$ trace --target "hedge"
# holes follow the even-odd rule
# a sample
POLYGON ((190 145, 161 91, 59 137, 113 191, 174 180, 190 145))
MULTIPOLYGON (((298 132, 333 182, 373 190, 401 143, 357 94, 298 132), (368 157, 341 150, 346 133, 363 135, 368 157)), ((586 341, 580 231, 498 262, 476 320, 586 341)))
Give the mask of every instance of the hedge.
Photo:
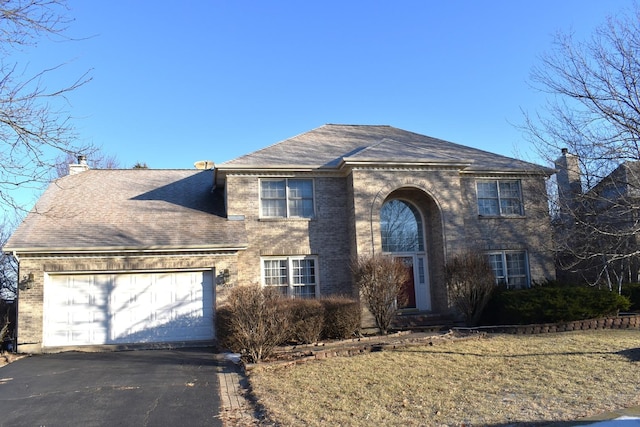
POLYGON ((630 304, 629 310, 635 312, 640 312, 640 283, 633 283, 629 284, 624 284, 622 288, 622 295, 626 296, 630 300, 631 306, 630 304))
POLYGON ((536 286, 527 289, 511 290, 502 288, 496 291, 485 310, 481 324, 488 325, 528 324, 563 322, 604 317, 616 314, 620 311, 629 311, 630 303, 629 298, 610 291, 584 286, 562 286, 549 284, 536 286))

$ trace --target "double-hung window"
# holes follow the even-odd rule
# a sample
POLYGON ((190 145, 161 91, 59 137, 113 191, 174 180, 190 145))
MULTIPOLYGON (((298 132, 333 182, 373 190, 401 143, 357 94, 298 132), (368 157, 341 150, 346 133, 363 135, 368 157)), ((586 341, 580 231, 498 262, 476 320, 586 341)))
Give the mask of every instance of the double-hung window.
POLYGON ((261 179, 260 184, 261 217, 284 218, 290 217, 309 218, 314 217, 314 188, 312 179, 261 179))
POLYGON ((483 180, 476 183, 477 187, 478 213, 482 216, 519 216, 523 215, 522 199, 520 181, 516 180, 483 180))
POLYGON ((492 252, 488 254, 490 264, 494 272, 497 284, 506 286, 508 288, 516 289, 529 287, 529 272, 526 252, 520 251, 502 251, 500 252, 492 252))
POLYGON ((276 287, 282 294, 298 298, 315 298, 318 294, 318 284, 317 257, 304 256, 302 257, 271 257, 262 259, 262 266, 263 282, 264 286, 269 286, 276 287))

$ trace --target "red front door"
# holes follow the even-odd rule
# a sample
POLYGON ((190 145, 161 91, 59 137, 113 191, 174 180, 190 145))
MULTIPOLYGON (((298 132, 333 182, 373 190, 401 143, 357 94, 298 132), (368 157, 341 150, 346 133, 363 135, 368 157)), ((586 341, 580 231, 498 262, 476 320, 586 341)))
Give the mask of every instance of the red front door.
POLYGON ((402 288, 401 293, 404 304, 399 304, 397 308, 403 309, 416 308, 416 300, 415 289, 414 276, 413 257, 398 257, 405 265, 409 271, 409 275, 408 280, 404 283, 402 288))

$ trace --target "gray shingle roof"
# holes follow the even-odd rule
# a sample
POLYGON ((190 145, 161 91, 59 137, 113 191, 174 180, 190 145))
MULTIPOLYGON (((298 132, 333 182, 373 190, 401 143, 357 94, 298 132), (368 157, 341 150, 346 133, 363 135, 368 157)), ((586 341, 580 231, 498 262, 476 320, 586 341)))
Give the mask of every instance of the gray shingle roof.
POLYGON ((338 168, 343 162, 398 163, 430 163, 460 165, 466 165, 465 170, 470 171, 520 172, 525 171, 544 171, 541 166, 477 149, 388 126, 354 125, 342 125, 328 124, 265 148, 218 165, 219 169, 252 168, 338 168))
POLYGON ((91 170, 62 178, 52 183, 23 222, 5 245, 5 250, 61 250, 78 249, 82 250, 131 249, 191 249, 236 248, 246 246, 247 239, 243 221, 229 221, 225 218, 222 195, 219 190, 212 192, 213 177, 211 171, 134 169, 136 170, 91 170))

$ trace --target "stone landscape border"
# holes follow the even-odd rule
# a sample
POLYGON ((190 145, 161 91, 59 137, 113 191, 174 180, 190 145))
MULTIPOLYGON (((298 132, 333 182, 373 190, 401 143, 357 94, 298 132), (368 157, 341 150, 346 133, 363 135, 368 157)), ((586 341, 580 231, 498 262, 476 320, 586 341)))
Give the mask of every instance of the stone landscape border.
POLYGON ((617 316, 586 320, 545 324, 486 326, 470 328, 460 327, 451 328, 445 333, 402 331, 384 336, 369 336, 339 341, 306 345, 281 347, 277 349, 275 357, 268 361, 257 363, 243 363, 244 371, 248 372, 252 370, 273 367, 279 367, 335 357, 350 357, 368 353, 412 346, 437 345, 463 340, 478 339, 484 338, 488 334, 497 333, 518 334, 523 335, 603 329, 640 329, 640 314, 630 313, 617 316))
POLYGON ((472 330, 490 333, 529 334, 535 334, 574 331, 580 331, 600 329, 633 329, 640 328, 640 314, 623 314, 616 316, 594 319, 567 322, 543 324, 525 325, 489 326, 484 327, 468 328, 454 328, 460 331, 468 331, 472 330))
POLYGON ((257 369, 273 367, 279 367, 335 357, 350 357, 375 352, 412 346, 439 345, 454 341, 477 339, 487 336, 485 332, 477 331, 457 331, 452 329, 445 333, 403 331, 383 336, 370 336, 338 341, 308 345, 281 347, 277 350, 275 355, 271 360, 258 363, 243 363, 246 372, 257 369))

